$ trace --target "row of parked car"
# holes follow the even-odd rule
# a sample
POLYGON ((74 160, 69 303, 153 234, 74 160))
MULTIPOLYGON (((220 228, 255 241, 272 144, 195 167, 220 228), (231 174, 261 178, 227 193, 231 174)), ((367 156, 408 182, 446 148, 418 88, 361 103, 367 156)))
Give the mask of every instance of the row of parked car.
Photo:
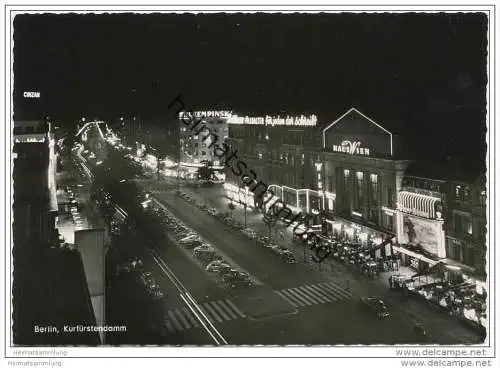
POLYGON ((255 285, 248 273, 242 272, 232 267, 209 243, 204 240, 195 232, 189 228, 168 212, 160 208, 156 210, 163 220, 167 231, 171 233, 177 243, 186 249, 192 252, 193 256, 203 264, 207 272, 214 274, 225 284, 232 288, 255 285))
POLYGON ((250 227, 245 227, 241 222, 236 221, 231 215, 218 212, 216 208, 211 208, 204 204, 198 203, 195 200, 192 195, 184 192, 178 192, 178 195, 189 202, 196 204, 199 208, 220 219, 229 227, 239 230, 250 239, 255 240, 260 245, 277 254, 283 262, 291 264, 298 263, 293 253, 288 249, 286 247, 280 246, 270 238, 266 236, 259 236, 256 230, 250 227))
POLYGON ((123 272, 132 272, 137 274, 137 281, 144 286, 146 291, 151 298, 155 300, 162 300, 164 297, 164 295, 160 289, 160 286, 154 278, 151 272, 145 272, 143 263, 140 258, 136 257, 116 266, 116 274, 119 274, 123 272))
POLYGON ((284 263, 294 264, 298 262, 297 261, 293 253, 287 248, 283 246, 279 245, 271 238, 267 236, 260 236, 255 229, 249 227, 241 230, 242 233, 250 239, 254 240, 259 245, 264 247, 277 254, 284 263))
POLYGON ((69 186, 65 188, 70 204, 70 213, 72 221, 75 225, 75 230, 80 230, 84 229, 84 226, 83 221, 79 213, 78 208, 78 202, 76 198, 75 194, 70 186, 69 186))

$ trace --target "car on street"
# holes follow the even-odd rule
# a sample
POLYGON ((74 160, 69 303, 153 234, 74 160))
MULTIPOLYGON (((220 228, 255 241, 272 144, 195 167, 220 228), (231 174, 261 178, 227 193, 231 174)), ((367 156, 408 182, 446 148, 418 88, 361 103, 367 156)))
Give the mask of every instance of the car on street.
POLYGON ((381 297, 375 297, 371 296, 373 297, 367 297, 362 299, 361 302, 364 307, 370 310, 375 313, 377 317, 382 319, 385 318, 390 317, 390 312, 389 314, 388 308, 384 301, 381 297))
POLYGON ((216 208, 210 208, 209 210, 208 208, 208 213, 213 216, 217 216, 218 214, 218 210, 217 212, 216 208))
POLYGON ((244 287, 249 287, 254 285, 253 281, 249 279, 243 278, 235 278, 228 281, 228 283, 231 288, 244 287))

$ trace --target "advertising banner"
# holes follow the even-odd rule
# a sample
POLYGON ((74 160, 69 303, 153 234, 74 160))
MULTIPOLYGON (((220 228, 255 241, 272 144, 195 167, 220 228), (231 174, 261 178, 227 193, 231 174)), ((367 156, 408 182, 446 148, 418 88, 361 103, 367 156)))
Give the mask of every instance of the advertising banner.
POLYGON ((439 224, 432 221, 405 214, 403 216, 403 232, 401 242, 407 244, 420 245, 425 250, 433 254, 439 254, 439 224))

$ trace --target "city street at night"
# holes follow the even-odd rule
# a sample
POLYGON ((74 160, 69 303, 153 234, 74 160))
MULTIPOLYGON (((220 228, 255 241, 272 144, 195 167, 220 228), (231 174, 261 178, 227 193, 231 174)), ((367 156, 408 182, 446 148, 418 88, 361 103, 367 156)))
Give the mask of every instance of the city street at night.
POLYGON ((189 6, 121 10, 96 6, 97 12, 17 12, 11 17, 13 84, 7 94, 12 103, 10 179, 12 186, 11 220, 12 251, 7 251, 6 271, 11 280, 6 315, 11 317, 11 329, 6 329, 10 367, 46 358, 45 365, 55 366, 92 351, 96 360, 118 351, 125 368, 141 357, 167 356, 171 358, 246 357, 329 358, 336 364, 417 366, 492 367, 495 338, 495 273, 494 150, 490 58, 494 58, 494 14, 489 7, 425 10, 318 7, 311 12, 290 6, 272 8, 189 6))

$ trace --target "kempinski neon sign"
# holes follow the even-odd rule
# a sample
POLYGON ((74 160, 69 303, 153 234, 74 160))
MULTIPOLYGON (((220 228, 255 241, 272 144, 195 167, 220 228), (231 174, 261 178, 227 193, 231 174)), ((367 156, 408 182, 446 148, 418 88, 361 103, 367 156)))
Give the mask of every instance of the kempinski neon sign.
POLYGON ((361 147, 361 142, 359 141, 353 141, 346 140, 342 141, 341 145, 333 145, 333 151, 335 152, 348 153, 352 155, 356 154, 361 155, 370 155, 370 151, 369 148, 367 148, 361 147))

